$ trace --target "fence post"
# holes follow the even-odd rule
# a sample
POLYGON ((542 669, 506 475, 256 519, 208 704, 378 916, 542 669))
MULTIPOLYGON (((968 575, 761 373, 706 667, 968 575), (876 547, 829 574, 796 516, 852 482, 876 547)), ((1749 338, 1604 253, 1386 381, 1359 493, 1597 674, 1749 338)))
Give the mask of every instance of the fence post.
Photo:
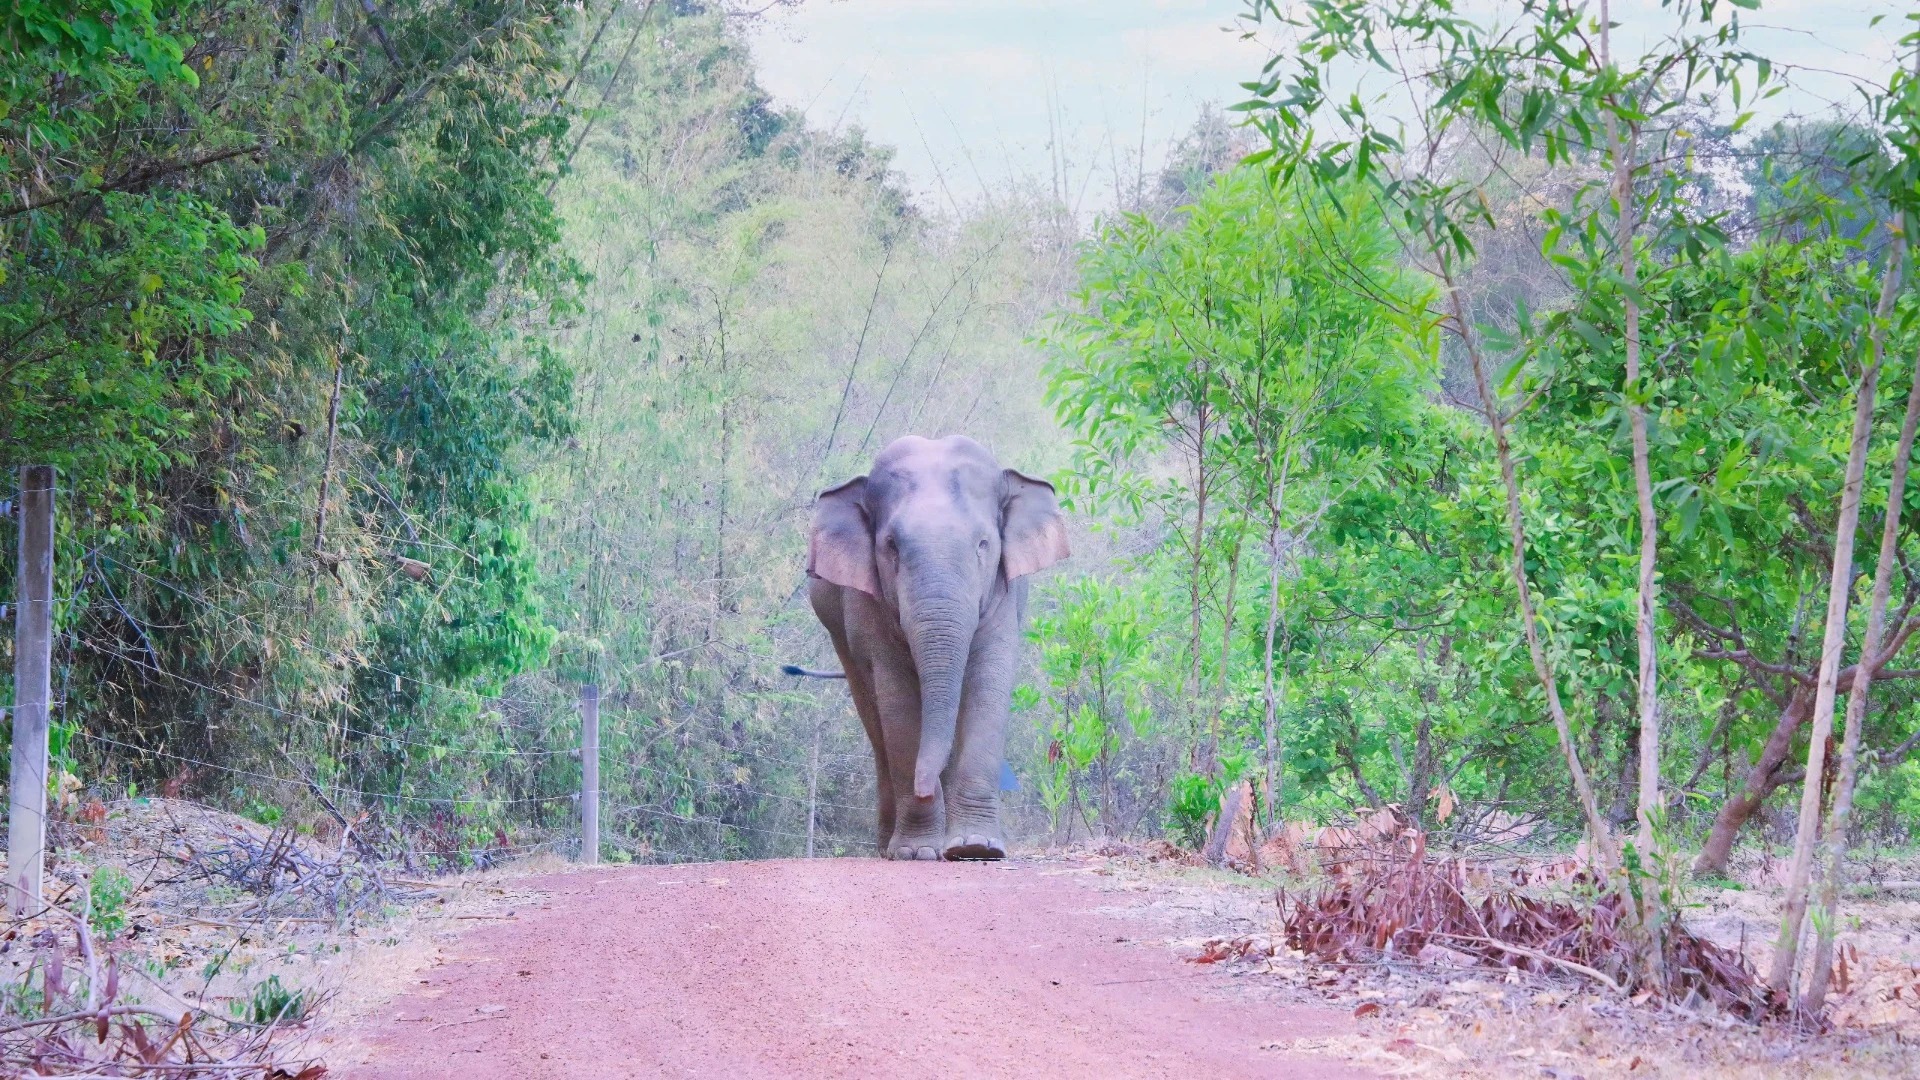
POLYGON ((49 466, 30 466, 20 469, 19 550, 15 612, 15 666, 9 806, 7 889, 11 909, 15 915, 31 914, 42 908, 48 777, 49 709, 52 631, 53 521, 54 469, 49 466))
POLYGON ((582 786, 581 809, 582 838, 581 861, 590 865, 598 863, 599 843, 599 705, 600 695, 597 683, 582 684, 580 695, 582 722, 581 756, 582 764, 582 786))

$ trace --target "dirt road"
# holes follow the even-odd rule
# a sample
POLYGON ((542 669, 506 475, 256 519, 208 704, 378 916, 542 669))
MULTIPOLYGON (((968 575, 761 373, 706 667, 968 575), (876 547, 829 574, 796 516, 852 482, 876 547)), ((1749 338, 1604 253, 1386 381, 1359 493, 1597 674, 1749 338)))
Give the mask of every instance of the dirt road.
POLYGON ((1138 894, 1100 891, 1095 876, 1058 864, 904 864, 847 859, 641 867, 554 875, 532 882, 548 899, 507 921, 474 924, 411 989, 376 1015, 351 1059, 334 1061, 335 1074, 358 1080, 461 1078, 792 1077, 1279 1077, 1332 1080, 1370 1075, 1336 1061, 1294 1055, 1273 1045, 1351 1030, 1345 1013, 1244 1000, 1224 975, 1180 961, 1163 942, 1167 927, 1125 915, 1138 894))

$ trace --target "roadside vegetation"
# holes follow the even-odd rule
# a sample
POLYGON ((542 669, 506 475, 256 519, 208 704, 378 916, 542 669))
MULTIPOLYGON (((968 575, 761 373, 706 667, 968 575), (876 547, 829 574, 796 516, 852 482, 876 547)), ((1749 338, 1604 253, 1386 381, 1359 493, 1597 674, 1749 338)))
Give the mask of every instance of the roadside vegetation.
MULTIPOLYGON (((645 861, 867 853, 871 760, 839 687, 794 684, 779 664, 833 665, 803 596, 808 507, 900 433, 970 433, 1012 466, 1052 477, 1074 516, 1076 558, 1037 586, 1011 749, 1015 834, 1032 845, 1170 842, 1228 865, 1274 845, 1343 849, 1364 832, 1376 877, 1303 871, 1315 911, 1371 919, 1370 889, 1449 883, 1498 908, 1471 861, 1524 854, 1547 866, 1581 934, 1609 920, 1602 960, 1539 942, 1524 947, 1596 970, 1623 995, 1732 1001, 1741 1020, 1817 1020, 1842 979, 1857 887, 1911 853, 1920 829, 1920 574, 1908 468, 1920 415, 1920 309, 1908 246, 1920 208, 1920 43, 1909 24, 1882 23, 1902 66, 1843 111, 1770 123, 1754 119, 1795 73, 1750 51, 1744 5, 1674 2, 1632 56, 1611 39, 1604 6, 1524 5, 1498 26, 1415 0, 1252 3, 1244 18, 1289 43, 1228 110, 1204 115, 1095 222, 1076 221, 1045 177, 937 208, 910 194, 881 144, 780 107, 756 84, 741 13, 699 2, 288 5, 236 0, 13 4, 0 32, 0 461, 59 468, 53 799, 67 822, 156 795, 214 803, 285 835, 417 875, 578 848, 579 686, 601 687, 602 856, 645 861), (1707 993, 1688 904, 1761 883, 1778 899, 1766 928, 1707 993)), ((1402 924, 1459 934, 1458 910, 1422 907, 1402 924)))

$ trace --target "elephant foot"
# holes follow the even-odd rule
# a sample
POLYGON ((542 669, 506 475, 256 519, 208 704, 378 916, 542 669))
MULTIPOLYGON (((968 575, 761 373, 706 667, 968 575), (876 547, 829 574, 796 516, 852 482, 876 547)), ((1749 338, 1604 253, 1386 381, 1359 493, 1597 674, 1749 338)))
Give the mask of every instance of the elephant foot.
POLYGON ((901 843, 893 846, 888 852, 888 858, 898 861, 935 861, 940 859, 941 855, 933 846, 926 844, 901 843))
POLYGON ((998 836, 984 833, 969 833, 949 837, 944 850, 944 858, 948 860, 997 860, 1006 858, 1006 845, 1004 839, 998 836))

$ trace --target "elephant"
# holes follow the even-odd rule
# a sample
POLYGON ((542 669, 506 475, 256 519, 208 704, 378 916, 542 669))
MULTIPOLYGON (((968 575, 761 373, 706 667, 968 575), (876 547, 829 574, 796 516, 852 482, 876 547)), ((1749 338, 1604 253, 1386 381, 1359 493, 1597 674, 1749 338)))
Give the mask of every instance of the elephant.
POLYGON ((1066 526, 1051 484, 999 466, 987 448, 964 435, 933 439, 910 435, 892 442, 878 455, 870 472, 819 494, 811 522, 806 566, 811 604, 831 638, 874 756, 877 779, 877 841, 881 855, 898 860, 1002 859, 1008 850, 999 804, 1006 732, 1030 575, 1070 556, 1066 526))

